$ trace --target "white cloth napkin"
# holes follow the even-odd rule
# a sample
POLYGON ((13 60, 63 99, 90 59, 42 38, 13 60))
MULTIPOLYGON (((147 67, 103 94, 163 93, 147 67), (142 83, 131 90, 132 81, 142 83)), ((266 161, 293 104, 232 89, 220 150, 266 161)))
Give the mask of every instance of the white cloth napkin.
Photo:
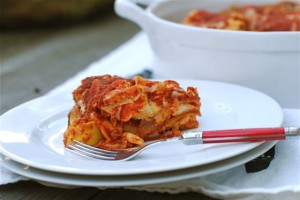
MULTIPOLYGON (((295 140, 291 141, 281 141, 276 146, 276 154, 274 159, 268 169, 259 172, 247 174, 243 165, 238 167, 211 175, 201 177, 187 180, 163 184, 133 187, 126 187, 124 188, 154 192, 166 192, 171 193, 190 192, 190 191, 202 193, 212 197, 223 199, 243 199, 247 200, 270 199, 285 199, 294 200, 299 199, 300 193, 300 159, 300 140, 295 140)), ((140 33, 107 56, 92 64, 84 70, 57 87, 50 91, 47 95, 57 95, 61 93, 72 92, 80 83, 81 79, 90 76, 105 74, 113 74, 123 76, 129 76, 141 72, 144 68, 153 69, 151 65, 152 55, 145 33, 140 33)), ((284 126, 300 126, 300 109, 283 109, 285 119, 284 126)), ((15 174, 1 167, 0 182, 1 185, 15 182, 22 180, 28 180, 28 178, 15 174)), ((159 69, 154 69, 154 74, 154 78, 159 78, 159 69)), ((98 189, 106 189, 102 187, 98 189)))

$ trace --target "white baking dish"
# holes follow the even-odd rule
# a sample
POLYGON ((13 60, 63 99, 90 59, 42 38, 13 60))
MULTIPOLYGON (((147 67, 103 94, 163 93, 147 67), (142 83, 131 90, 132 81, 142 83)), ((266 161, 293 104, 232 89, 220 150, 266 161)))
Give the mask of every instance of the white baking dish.
POLYGON ((280 0, 228 0, 224 1, 218 0, 174 0, 156 1, 144 9, 129 0, 117 0, 115 4, 115 9, 117 14, 134 22, 140 26, 147 34, 154 54, 154 63, 161 75, 161 78, 177 78, 200 79, 223 81, 242 85, 259 90, 271 96, 279 102, 283 107, 296 108, 300 108, 300 32, 255 32, 222 30, 194 27, 181 24, 181 22, 188 12, 194 9, 205 9, 211 11, 217 11, 227 8, 232 5, 259 4, 278 2, 280 0))

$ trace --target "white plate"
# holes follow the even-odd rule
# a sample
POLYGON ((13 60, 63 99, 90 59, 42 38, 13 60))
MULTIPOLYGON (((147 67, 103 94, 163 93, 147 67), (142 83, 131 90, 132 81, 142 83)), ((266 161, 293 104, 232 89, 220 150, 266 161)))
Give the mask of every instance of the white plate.
MULTIPOLYGON (((245 143, 205 145, 185 146, 180 141, 170 142, 155 146, 142 153, 136 158, 132 160, 124 162, 101 161, 81 157, 73 154, 65 150, 62 141, 62 137, 67 125, 67 114, 73 104, 71 93, 66 95, 52 96, 47 96, 25 103, 6 113, 1 118, 0 142, 1 142, 0 152, 5 155, 16 161, 37 168, 57 172, 87 175, 126 175, 161 172, 165 171, 176 170, 203 165, 218 161, 232 157, 250 150, 262 143, 245 143)), ((194 86, 198 88, 202 100, 202 111, 203 117, 199 118, 201 130, 236 128, 265 127, 270 127, 281 126, 283 121, 283 115, 280 106, 271 98, 257 91, 239 86, 217 82, 203 81, 179 81, 183 87, 190 86, 194 86)))
POLYGON ((102 176, 94 175, 96 176, 79 175, 59 173, 36 169, 16 162, 0 154, 0 158, 2 166, 15 173, 35 180, 42 181, 45 185, 53 184, 57 186, 61 185, 66 186, 78 186, 105 187, 138 186, 163 183, 184 180, 216 173, 222 171, 241 165, 255 158, 265 152, 277 143, 275 140, 270 142, 266 142, 251 150, 239 155, 223 160, 209 164, 195 167, 161 173, 157 173, 137 175, 111 176, 102 176))

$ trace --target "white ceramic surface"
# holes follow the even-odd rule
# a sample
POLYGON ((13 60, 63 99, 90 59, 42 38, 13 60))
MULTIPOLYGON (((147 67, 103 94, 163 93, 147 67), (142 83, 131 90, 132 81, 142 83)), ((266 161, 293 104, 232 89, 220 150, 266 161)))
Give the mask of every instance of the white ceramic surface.
POLYGON ((83 186, 100 187, 102 186, 107 187, 111 186, 115 187, 122 186, 140 186, 144 185, 164 183, 183 180, 208 175, 229 169, 243 164, 255 158, 265 152, 276 144, 276 140, 271 142, 266 142, 251 150, 239 155, 220 161, 205 165, 185 169, 166 172, 136 175, 110 176, 97 176, 79 175, 59 173, 37 169, 30 166, 18 163, 0 154, 0 161, 2 166, 15 173, 36 180, 41 181, 48 185, 49 183, 55 186, 61 185, 70 186, 83 186))
MULTIPOLYGON (((229 158, 248 151, 260 145, 262 143, 246 143, 224 144, 202 145, 186 146, 179 141, 168 142, 161 145, 157 145, 143 152, 133 160, 121 162, 102 161, 80 157, 65 150, 62 140, 64 131, 67 125, 67 114, 73 104, 71 94, 61 95, 55 96, 46 96, 21 105, 9 111, 1 116, 0 141, 0 152, 6 156, 16 161, 36 168, 58 172, 78 174, 101 175, 122 175, 150 173, 182 169, 189 167, 200 166, 229 158), (174 153, 174 149, 180 150, 179 151, 174 153)), ((202 107, 202 116, 199 120, 200 124, 200 130, 211 130, 231 128, 276 127, 281 126, 283 121, 283 113, 278 103, 268 96, 257 91, 240 86, 218 82, 204 81, 191 81, 178 80, 182 87, 192 86, 197 87, 201 97, 202 107)))
POLYGON ((195 8, 216 11, 229 7, 231 5, 260 4, 277 2, 280 0, 228 0, 224 1, 216 0, 169 0, 155 1, 145 10, 128 0, 117 0, 115 6, 115 10, 117 14, 134 22, 140 26, 147 33, 154 55, 153 65, 161 72, 163 78, 176 78, 201 79, 223 81, 239 84, 259 90, 269 95, 277 100, 283 107, 290 108, 300 108, 300 32, 253 32, 239 31, 219 30, 187 26, 180 23, 186 14, 195 8))

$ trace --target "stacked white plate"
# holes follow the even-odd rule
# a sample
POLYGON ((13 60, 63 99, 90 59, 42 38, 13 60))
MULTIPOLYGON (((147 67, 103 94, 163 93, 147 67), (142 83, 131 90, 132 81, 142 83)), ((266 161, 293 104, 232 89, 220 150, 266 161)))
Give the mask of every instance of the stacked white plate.
MULTIPOLYGON (((68 113, 73 104, 71 94, 62 94, 58 95, 48 95, 23 104, 9 111, 1 116, 0 140, 1 165, 11 171, 38 181, 73 186, 130 186, 163 183, 182 180, 212 174, 241 165, 253 159, 266 151, 276 144, 276 141, 268 142, 244 143, 211 144, 187 146, 178 141, 172 141, 157 145, 143 152, 134 159, 127 161, 106 161, 84 158, 65 150, 63 143, 63 134, 67 127, 68 113)), ((264 94, 254 90, 235 85, 217 82, 193 80, 177 80, 183 87, 194 86, 199 89, 202 104, 199 130, 211 130, 235 128, 276 127, 282 126, 283 118, 282 110, 276 101, 264 94)))

